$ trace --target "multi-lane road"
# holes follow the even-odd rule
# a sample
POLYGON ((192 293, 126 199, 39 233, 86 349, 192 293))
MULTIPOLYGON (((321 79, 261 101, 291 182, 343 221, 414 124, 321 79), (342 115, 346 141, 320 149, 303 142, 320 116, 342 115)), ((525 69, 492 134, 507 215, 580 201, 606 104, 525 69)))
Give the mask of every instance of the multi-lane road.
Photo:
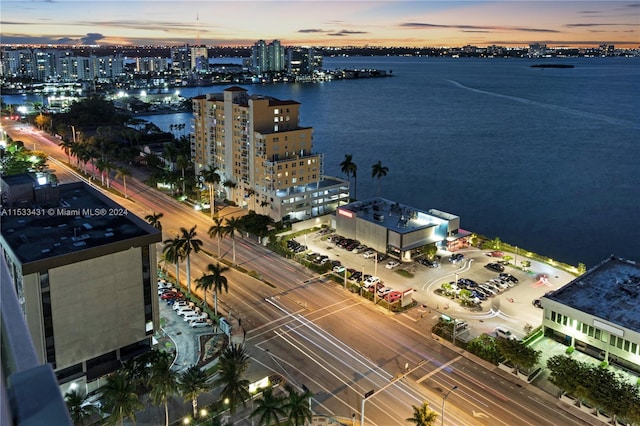
MULTIPOLYGON (((256 271, 265 281, 261 281, 233 269, 228 272, 229 292, 220 295, 223 309, 239 319, 246 332, 246 344, 253 360, 247 376, 252 381, 276 373, 298 387, 306 386, 313 393, 312 406, 313 412, 350 418, 359 425, 363 395, 374 390, 364 405, 366 424, 382 426, 407 424, 405 419, 413 415, 412 406, 426 402, 440 414, 445 394, 456 387, 447 397, 444 425, 580 425, 585 423, 562 410, 557 400, 527 384, 508 379, 494 367, 471 359, 463 352, 435 339, 429 330, 437 313, 426 310, 422 317, 388 313, 330 281, 320 279, 299 265, 245 239, 236 238, 236 263, 246 270, 256 271)), ((129 198, 107 193, 131 212, 142 217, 153 212, 162 212, 164 238, 171 238, 182 227, 197 226, 198 236, 203 240, 205 252, 191 255, 192 280, 200 276, 207 264, 216 262, 217 242, 205 234, 213 222, 205 215, 141 183, 134 175, 126 181, 129 198)), ((17 131, 15 123, 3 119, 3 128, 15 140, 22 140, 28 148, 34 145, 55 159, 49 162, 62 183, 85 178, 66 168, 67 157, 57 146, 55 139, 39 132, 17 131)), ((246 409, 235 415, 234 424, 252 424, 246 409)), ((231 259, 231 241, 223 238, 222 251, 224 258, 231 259)), ((186 276, 183 263, 181 271, 182 279, 186 276)), ((111 183, 119 190, 120 181, 111 183)))

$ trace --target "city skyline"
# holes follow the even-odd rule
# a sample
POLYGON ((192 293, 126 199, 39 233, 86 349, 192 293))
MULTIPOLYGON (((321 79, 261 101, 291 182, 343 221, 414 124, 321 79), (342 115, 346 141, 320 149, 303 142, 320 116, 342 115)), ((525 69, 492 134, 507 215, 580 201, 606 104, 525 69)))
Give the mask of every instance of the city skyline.
POLYGON ((532 43, 541 43, 553 47, 593 47, 602 44, 612 44, 624 48, 640 47, 639 23, 640 2, 635 1, 465 1, 322 1, 183 1, 179 2, 139 0, 129 1, 32 1, 28 2, 6 1, 2 3, 2 44, 109 45, 158 45, 204 44, 210 46, 248 46, 260 39, 281 41, 284 46, 402 46, 406 47, 479 45, 526 46, 532 43))

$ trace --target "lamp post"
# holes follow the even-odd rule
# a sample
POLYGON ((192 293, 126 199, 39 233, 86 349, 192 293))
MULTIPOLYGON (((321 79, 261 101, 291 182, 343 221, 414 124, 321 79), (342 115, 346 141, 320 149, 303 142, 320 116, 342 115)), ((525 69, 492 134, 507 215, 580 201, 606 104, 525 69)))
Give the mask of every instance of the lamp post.
POLYGON ((443 398, 442 405, 441 424, 442 426, 444 425, 445 409, 445 401, 452 391, 454 391, 458 388, 457 385, 454 385, 447 393, 443 398))
POLYGON ((72 137, 74 145, 76 143, 77 143, 76 137, 76 133, 75 126, 73 125, 68 125, 71 127, 72 131, 72 137))

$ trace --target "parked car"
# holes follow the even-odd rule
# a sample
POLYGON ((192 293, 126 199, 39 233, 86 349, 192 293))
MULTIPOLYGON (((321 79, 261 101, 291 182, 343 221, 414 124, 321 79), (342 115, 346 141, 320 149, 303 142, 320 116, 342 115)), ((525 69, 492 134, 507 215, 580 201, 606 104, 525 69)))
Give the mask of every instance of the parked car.
POLYGON ((501 273, 500 276, 501 279, 515 283, 518 283, 519 280, 514 276, 508 273, 501 273))
POLYGON ((490 263, 484 266, 486 268, 499 272, 503 272, 504 270, 504 266, 498 263, 490 263))
POLYGON ((370 286, 374 285, 380 281, 379 277, 373 276, 369 276, 371 277, 366 278, 363 284, 363 285, 365 288, 369 288, 370 286))
POLYGON ((361 277, 362 279, 362 272, 358 271, 356 271, 352 273, 350 277, 351 280, 358 281, 361 277))
POLYGON ((384 261, 389 258, 389 255, 383 253, 379 253, 377 257, 377 261, 380 262, 384 261))
POLYGON ((183 307, 188 307, 193 302, 184 301, 186 300, 183 300, 179 301, 175 301, 173 304, 173 310, 177 310, 183 307))
POLYGON ((400 265, 400 263, 396 260, 390 260, 385 266, 386 269, 392 269, 400 265))
POLYGON ((403 295, 403 292, 399 291, 392 291, 390 292, 384 296, 385 301, 389 302, 387 303, 392 303, 396 301, 401 299, 403 295))
POLYGON ((198 328, 210 326, 213 324, 211 320, 203 319, 196 319, 198 320, 193 320, 189 321, 189 326, 193 328, 198 328))
POLYGON ((347 269, 345 267, 340 265, 337 265, 333 267, 333 272, 339 273, 340 274, 345 273, 343 272, 347 269))
POLYGON ((180 298, 184 296, 181 292, 177 291, 170 291, 163 293, 160 297, 162 300, 166 300, 180 298))
POLYGON ((500 338, 512 340, 517 340, 517 339, 513 334, 512 332, 503 328, 499 327, 498 326, 495 330, 496 336, 500 338))
POLYGON ((532 303, 535 307, 542 309, 543 307, 540 299, 534 299, 532 303))
POLYGON ((376 254, 377 253, 373 250, 368 250, 363 253, 363 257, 369 259, 369 258, 373 258, 376 254))
POLYGON ((394 289, 390 287, 383 287, 377 291, 379 297, 383 298, 388 294, 395 290, 394 289))
POLYGON ((204 320, 208 318, 208 314, 206 313, 200 312, 198 313, 188 314, 183 316, 183 318, 185 322, 189 322, 195 320, 204 320))
POLYGON ((464 260, 464 255, 461 253, 453 253, 449 258, 449 262, 454 263, 454 264, 460 261, 464 260))
POLYGON ((502 257, 504 256, 504 252, 495 250, 489 253, 489 256, 494 257, 502 257))

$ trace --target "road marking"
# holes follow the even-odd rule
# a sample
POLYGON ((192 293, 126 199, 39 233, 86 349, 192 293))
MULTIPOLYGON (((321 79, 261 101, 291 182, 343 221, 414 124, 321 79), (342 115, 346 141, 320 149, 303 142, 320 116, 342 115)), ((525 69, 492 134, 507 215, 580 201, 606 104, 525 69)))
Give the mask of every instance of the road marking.
POLYGON ((418 384, 425 380, 434 375, 443 369, 463 358, 460 354, 459 356, 442 365, 441 366, 422 377, 415 381, 418 383, 418 384))

